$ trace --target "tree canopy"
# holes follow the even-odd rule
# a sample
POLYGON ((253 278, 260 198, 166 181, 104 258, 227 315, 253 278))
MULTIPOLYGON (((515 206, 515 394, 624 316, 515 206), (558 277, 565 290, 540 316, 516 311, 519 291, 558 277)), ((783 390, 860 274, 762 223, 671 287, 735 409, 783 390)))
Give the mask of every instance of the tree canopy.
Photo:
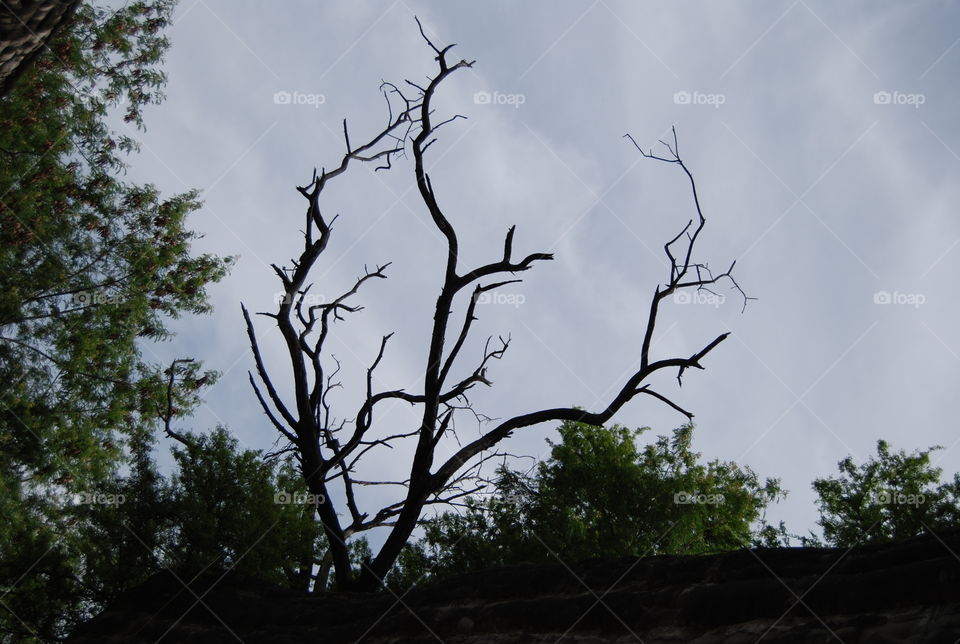
POLYGON ((4 590, 0 628, 15 635, 51 636, 70 615, 82 593, 83 557, 72 537, 78 527, 64 505, 73 495, 100 492, 136 443, 155 431, 159 411, 168 401, 174 416, 185 416, 196 403, 198 392, 216 376, 195 366, 177 371, 175 380, 143 355, 143 344, 169 338, 168 321, 183 314, 209 311, 205 286, 224 277, 230 260, 191 251, 197 235, 187 225, 188 216, 200 207, 195 190, 164 197, 154 185, 133 183, 123 178, 147 104, 160 102, 165 77, 160 65, 169 43, 164 35, 175 4, 169 0, 151 0, 108 9, 83 4, 66 27, 54 35, 0 103, 0 479, 0 578, 4 590))
POLYGON ((501 468, 496 479, 496 493, 484 499, 473 497, 466 501, 465 513, 447 512, 425 523, 425 539, 417 547, 426 557, 421 569, 442 576, 498 565, 527 561, 576 560, 669 554, 698 554, 736 549, 769 541, 772 528, 763 521, 766 507, 786 495, 776 478, 761 479, 748 467, 718 460, 701 463, 699 454, 691 450, 693 424, 687 424, 641 448, 637 444, 648 428, 631 430, 619 425, 608 428, 568 421, 559 427, 560 441, 552 444, 551 455, 530 473, 501 468))
POLYGON ((903 450, 893 451, 888 441, 877 440, 877 453, 858 466, 850 455, 838 463, 839 476, 816 479, 813 483, 821 516, 818 522, 823 530, 823 538, 829 546, 846 547, 862 544, 895 541, 940 528, 960 525, 960 474, 955 474, 951 482, 939 483, 943 470, 931 464, 930 454, 943 448, 936 446, 908 453, 903 450))

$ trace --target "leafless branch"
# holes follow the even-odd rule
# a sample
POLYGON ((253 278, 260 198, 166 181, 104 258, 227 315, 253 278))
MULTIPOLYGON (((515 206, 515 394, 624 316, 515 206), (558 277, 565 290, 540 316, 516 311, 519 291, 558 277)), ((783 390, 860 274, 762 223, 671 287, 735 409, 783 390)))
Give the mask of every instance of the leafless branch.
POLYGON ((495 446, 518 429, 546 422, 571 420, 601 426, 636 396, 644 393, 692 419, 693 414, 647 383, 656 372, 675 369, 679 383, 686 369, 703 369, 702 360, 729 335, 720 334, 687 357, 652 358, 650 354, 661 301, 682 289, 707 290, 726 282, 743 297, 745 308, 748 298, 733 277, 734 261, 725 272, 714 274, 706 263, 694 259, 694 248, 706 224, 693 176, 680 157, 675 130, 662 155, 644 151, 627 135, 644 157, 678 165, 689 179, 696 213, 663 248, 670 264, 667 282, 654 288, 640 345, 640 365, 602 409, 592 412, 572 407, 543 409, 495 421, 474 409, 469 393, 477 384, 492 385, 488 372, 492 361, 501 359, 509 348, 510 336, 488 336, 479 360, 461 371, 464 352, 478 319, 477 304, 482 294, 522 280, 514 276, 532 268, 536 262, 553 260, 552 253, 530 252, 514 260, 515 225, 510 227, 491 261, 472 267, 460 267, 459 236, 427 169, 426 157, 440 129, 466 117, 460 114, 436 116, 434 102, 439 86, 452 74, 475 63, 448 58, 454 45, 437 46, 417 19, 418 29, 438 65, 426 82, 381 83, 380 91, 387 105, 387 124, 360 145, 343 120, 343 151, 333 169, 314 170, 310 182, 296 188, 306 201, 302 251, 285 266, 272 265, 283 289, 275 311, 261 314, 277 323, 293 379, 290 390, 281 396, 266 368, 250 314, 242 308, 257 372, 249 374, 254 392, 271 425, 290 445, 271 454, 283 454, 295 449, 308 489, 328 501, 316 507, 331 548, 322 565, 333 568, 344 587, 370 589, 390 569, 427 506, 454 505, 490 486, 482 466, 510 455, 494 451, 495 446), (417 192, 446 248, 439 293, 430 310, 432 321, 421 392, 378 387, 377 369, 384 363, 392 333, 383 334, 363 377, 361 402, 356 412, 337 422, 330 393, 343 387, 340 362, 324 348, 332 324, 364 309, 354 299, 367 281, 385 278, 389 262, 365 271, 336 299, 312 304, 310 273, 329 245, 335 219, 324 216, 320 198, 328 184, 354 164, 373 163, 377 171, 410 154, 417 192), (414 453, 404 480, 371 479, 355 475, 363 457, 380 448, 393 449, 400 445, 413 446, 414 453), (377 556, 354 581, 346 541, 352 534, 378 527, 391 528, 377 556), (354 488, 375 485, 402 488, 402 498, 369 512, 363 510, 354 488), (387 401, 402 401, 417 407, 420 417, 414 427, 386 427, 386 416, 377 406, 387 401), (475 438, 461 441, 455 421, 458 413, 471 413, 480 428, 475 438), (451 435, 457 443, 456 452, 440 461, 437 450, 442 439, 451 435), (329 487, 335 485, 342 491, 344 526, 329 487), (462 307, 462 322, 451 318, 462 307))

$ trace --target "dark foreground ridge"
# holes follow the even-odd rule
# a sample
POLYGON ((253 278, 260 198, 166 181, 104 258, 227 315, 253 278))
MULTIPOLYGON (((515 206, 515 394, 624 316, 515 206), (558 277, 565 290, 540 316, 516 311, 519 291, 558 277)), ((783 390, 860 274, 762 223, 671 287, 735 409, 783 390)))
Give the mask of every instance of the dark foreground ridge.
POLYGON ((512 566, 475 573, 414 590, 399 598, 389 593, 310 596, 231 575, 198 579, 189 590, 170 572, 159 573, 79 629, 69 643, 198 642, 204 644, 239 641, 278 644, 299 642, 444 643, 452 644, 561 642, 726 643, 932 643, 955 644, 960 636, 960 529, 917 537, 898 544, 842 549, 755 549, 708 556, 671 556, 586 562, 569 567, 562 564, 512 566))

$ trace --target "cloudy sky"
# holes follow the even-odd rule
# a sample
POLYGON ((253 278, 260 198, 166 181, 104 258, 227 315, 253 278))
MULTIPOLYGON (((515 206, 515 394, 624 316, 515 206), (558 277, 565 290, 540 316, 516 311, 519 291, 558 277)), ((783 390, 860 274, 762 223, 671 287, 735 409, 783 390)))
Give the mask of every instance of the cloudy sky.
MULTIPOLYGON (((737 294, 721 289, 725 299, 671 302, 661 316, 654 347, 656 357, 688 356, 722 332, 733 332, 678 389, 672 375, 656 380, 660 390, 696 414, 695 448, 706 458, 732 460, 781 479, 791 495, 767 516, 798 533, 813 528, 817 516, 810 484, 848 454, 865 460, 881 437, 906 450, 944 445, 934 458, 949 476, 960 469, 954 406, 960 363, 955 277, 960 267, 960 129, 957 125, 960 9, 955 2, 572 2, 327 2, 239 3, 228 0, 182 0, 170 36, 168 101, 148 112, 142 152, 130 177, 154 182, 168 193, 198 187, 206 203, 193 222, 206 236, 197 249, 240 257, 232 274, 212 291, 215 314, 178 323, 179 339, 154 349, 159 360, 194 355, 225 374, 192 423, 200 431, 222 422, 251 447, 269 448, 275 437, 245 380, 252 365, 239 304, 270 311, 279 285, 268 265, 298 255, 305 202, 294 187, 308 182, 313 168, 338 164, 345 116, 354 142, 381 128, 387 116, 379 82, 423 81, 434 68, 432 53, 416 31, 415 14, 438 44, 458 43, 452 56, 478 62, 445 82, 436 102, 439 114, 469 117, 446 126, 427 156, 434 187, 461 240, 462 267, 498 259, 507 227, 516 223, 515 253, 554 252, 557 260, 538 264, 481 308, 461 369, 472 369, 488 335, 512 335, 510 351, 488 372, 495 386, 473 396, 479 411, 496 418, 566 404, 601 410, 636 367, 650 294, 669 276, 661 246, 695 214, 689 189, 678 167, 643 159, 623 134, 650 148, 676 126, 682 156, 695 175, 707 223, 696 258, 720 269, 737 259, 735 275, 752 300, 743 313, 737 294)), ((376 355, 381 334, 395 331, 374 386, 417 390, 444 259, 445 245, 417 196, 410 162, 402 160, 388 173, 357 166, 326 192, 326 214, 340 216, 315 276, 315 292, 330 299, 350 287, 366 265, 392 261, 388 278, 369 285, 355 301, 367 308, 338 326, 329 348, 342 363, 344 389, 335 402, 340 415, 354 415, 365 368, 376 355)), ((614 421, 665 435, 685 419, 650 397, 629 403, 614 421)), ((504 445, 513 453, 544 456, 554 425, 521 430, 504 445)), ((258 327, 270 367, 282 389, 287 371, 275 329, 262 317, 258 327)), ((376 454, 363 476, 404 477, 404 450, 376 454)), ((417 416, 403 403, 381 417, 383 431, 412 428, 417 416)), ((458 426, 463 439, 477 435, 477 424, 464 417, 458 426)))

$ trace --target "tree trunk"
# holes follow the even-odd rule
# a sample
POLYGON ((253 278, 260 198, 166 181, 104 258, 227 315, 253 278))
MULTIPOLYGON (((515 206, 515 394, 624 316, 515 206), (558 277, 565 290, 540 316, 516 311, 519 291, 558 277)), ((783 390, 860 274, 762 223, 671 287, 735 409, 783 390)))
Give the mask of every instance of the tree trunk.
POLYGON ((60 27, 68 23, 79 5, 79 0, 3 0, 0 4, 0 97, 6 96, 17 81, 43 51, 46 44, 60 27))

